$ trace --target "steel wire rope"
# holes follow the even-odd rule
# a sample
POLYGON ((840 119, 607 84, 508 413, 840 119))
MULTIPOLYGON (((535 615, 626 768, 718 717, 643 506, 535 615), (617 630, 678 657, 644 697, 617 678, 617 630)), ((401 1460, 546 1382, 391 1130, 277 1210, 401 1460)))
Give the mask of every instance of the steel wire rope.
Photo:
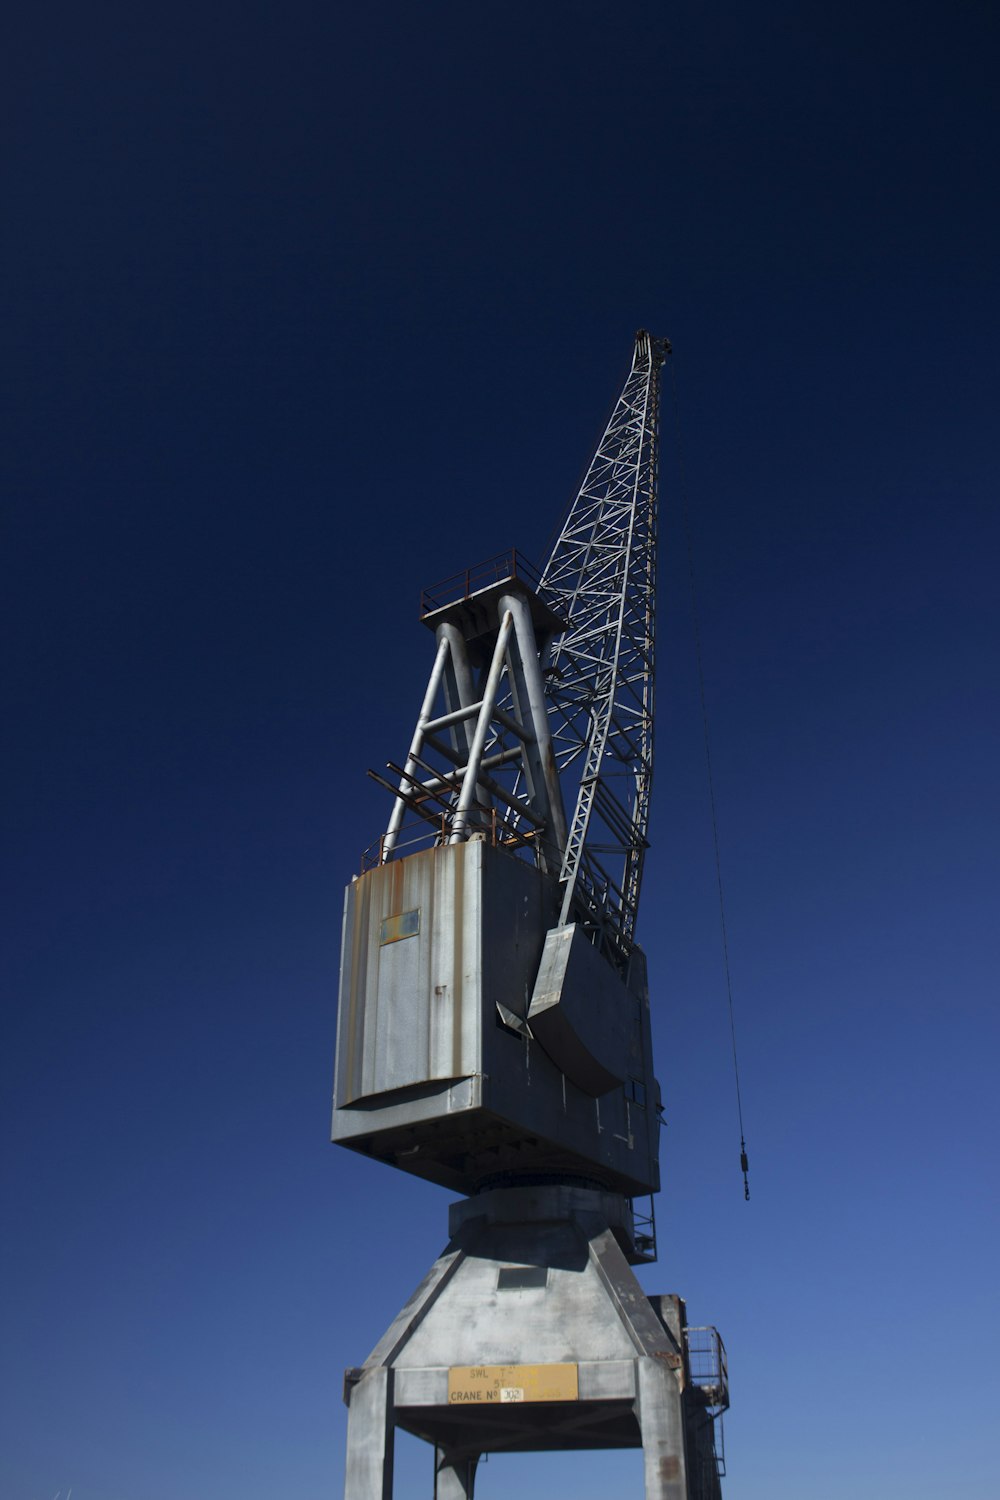
POLYGON ((745 1201, 750 1199, 748 1176, 749 1166, 745 1140, 732 985, 723 886, 720 845, 711 755, 709 725, 694 563, 693 547, 676 376, 676 363, 671 359, 670 364, 677 464, 688 568, 692 621, 700 699, 719 904, 721 935, 728 1005, 736 1097, 740 1135, 740 1167, 743 1178, 745 1201))

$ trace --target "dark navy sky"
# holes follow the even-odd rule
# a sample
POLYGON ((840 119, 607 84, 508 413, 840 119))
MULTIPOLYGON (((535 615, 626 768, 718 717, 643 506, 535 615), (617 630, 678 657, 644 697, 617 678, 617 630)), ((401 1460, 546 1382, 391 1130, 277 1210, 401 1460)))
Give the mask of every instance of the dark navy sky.
MULTIPOLYGON (((5 18, 3 244, 5 863, 1 1500, 260 1500, 340 1492, 344 1432, 340 1371, 362 1360, 444 1242, 448 1196, 327 1145, 341 890, 389 811, 364 769, 404 753, 430 661, 415 607, 420 587, 513 544, 539 557, 625 375, 636 326, 671 336, 698 577, 753 1195, 743 1204, 679 498, 675 405, 666 384, 658 778, 640 936, 649 950, 659 1071, 667 1103, 659 1261, 644 1284, 686 1294, 693 1322, 718 1322, 731 1352, 728 1500, 981 1498, 995 1488, 997 1172, 997 691, 998 9, 986 0, 896 3, 424 5, 89 5, 37 2, 5 18)), ((641 1482, 635 1457, 491 1462, 476 1494, 546 1496, 563 1472, 581 1500, 641 1482)), ((402 1444, 397 1494, 430 1494, 430 1454, 402 1444)))

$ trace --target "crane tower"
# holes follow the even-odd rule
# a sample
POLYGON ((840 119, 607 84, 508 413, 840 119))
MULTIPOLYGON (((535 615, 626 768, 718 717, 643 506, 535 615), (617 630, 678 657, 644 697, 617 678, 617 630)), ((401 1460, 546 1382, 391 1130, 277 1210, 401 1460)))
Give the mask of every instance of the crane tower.
POLYGON ((471 1500, 481 1455, 502 1452, 642 1446, 646 1500, 720 1500, 720 1415, 729 1402, 724 1350, 715 1329, 689 1327, 681 1297, 645 1295, 631 1266, 656 1259, 653 1196, 659 1189, 660 1091, 653 1070, 645 957, 635 937, 648 825, 653 762, 659 387, 669 343, 640 330, 624 387, 541 576, 516 553, 501 555, 423 594, 420 617, 436 640, 431 670, 408 752, 374 777, 392 794, 388 823, 345 898, 333 1112, 333 1141, 464 1195, 450 1208, 448 1245, 363 1366, 347 1370, 348 1444, 345 1500, 391 1500, 393 1430, 398 1425, 434 1445, 434 1500, 471 1500))

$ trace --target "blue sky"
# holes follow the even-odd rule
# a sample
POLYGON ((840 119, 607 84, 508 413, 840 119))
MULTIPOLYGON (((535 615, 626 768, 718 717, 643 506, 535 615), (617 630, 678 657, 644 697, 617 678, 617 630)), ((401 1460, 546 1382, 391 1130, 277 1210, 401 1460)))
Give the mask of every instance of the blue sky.
MULTIPOLYGON (((997 377, 996 8, 988 4, 608 4, 338 8, 316 3, 75 8, 43 1, 8 18, 3 237, 6 891, 0 1500, 227 1500, 341 1492, 343 1367, 360 1362, 444 1243, 448 1195, 327 1144, 341 892, 388 813, 365 770, 404 753, 430 661, 416 611, 419 588, 510 545, 540 557, 623 379, 638 325, 671 337, 698 582, 752 1188, 744 1204, 683 542, 674 402, 666 383, 657 783, 639 936, 649 951, 658 1070, 666 1101, 658 1265, 642 1273, 649 1291, 680 1291, 694 1321, 719 1325, 731 1355, 727 1500, 919 1500, 995 1494, 997 1179, 997 377)), ((566 1476, 580 1498, 641 1489, 636 1455, 492 1461, 476 1493, 534 1500, 566 1476)), ((397 1495, 430 1494, 430 1454, 401 1443, 397 1495)))

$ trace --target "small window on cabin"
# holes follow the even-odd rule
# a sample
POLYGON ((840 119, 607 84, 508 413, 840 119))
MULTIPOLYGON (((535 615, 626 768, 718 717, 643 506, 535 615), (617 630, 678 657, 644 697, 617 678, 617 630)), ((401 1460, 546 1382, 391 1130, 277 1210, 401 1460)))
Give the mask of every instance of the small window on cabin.
POLYGON ((382 919, 380 927, 379 944, 381 946, 400 941, 418 934, 420 929, 420 909, 418 908, 382 919))
POLYGON ((627 1099, 642 1108, 646 1108, 646 1088, 642 1082, 631 1077, 625 1084, 625 1094, 627 1099))
POLYGON ((497 1287, 498 1291, 534 1288, 544 1288, 547 1283, 547 1267, 528 1266, 526 1267, 503 1267, 499 1269, 497 1287))

